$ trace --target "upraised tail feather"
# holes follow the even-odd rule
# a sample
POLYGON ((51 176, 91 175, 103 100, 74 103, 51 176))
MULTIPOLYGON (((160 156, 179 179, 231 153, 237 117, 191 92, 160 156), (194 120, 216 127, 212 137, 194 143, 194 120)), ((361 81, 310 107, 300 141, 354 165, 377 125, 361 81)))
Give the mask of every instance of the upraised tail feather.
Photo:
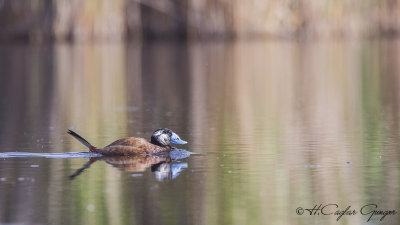
POLYGON ((68 132, 67 133, 69 134, 79 141, 84 145, 89 148, 90 151, 92 152, 96 152, 96 147, 95 147, 92 145, 82 137, 73 131, 68 129, 68 132))

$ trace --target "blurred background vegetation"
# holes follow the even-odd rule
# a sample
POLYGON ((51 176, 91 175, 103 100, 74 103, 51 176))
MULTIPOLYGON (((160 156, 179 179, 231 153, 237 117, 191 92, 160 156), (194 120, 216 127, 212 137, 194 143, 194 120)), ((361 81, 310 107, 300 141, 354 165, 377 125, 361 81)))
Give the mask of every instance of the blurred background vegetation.
POLYGON ((398 0, 284 0, 280 1, 264 0, 248 0, 244 1, 236 0, 166 0, 162 1, 150 0, 0 0, 0 40, 19 40, 39 42, 45 40, 111 40, 134 39, 221 39, 266 37, 293 38, 336 37, 362 37, 391 36, 398 35, 400 30, 400 5, 398 0))

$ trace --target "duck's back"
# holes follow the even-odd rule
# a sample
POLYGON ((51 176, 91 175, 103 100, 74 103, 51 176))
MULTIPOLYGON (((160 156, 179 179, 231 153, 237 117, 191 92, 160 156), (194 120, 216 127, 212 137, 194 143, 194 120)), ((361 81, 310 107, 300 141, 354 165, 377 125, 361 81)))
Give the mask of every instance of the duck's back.
POLYGON ((171 150, 169 146, 163 147, 158 146, 151 143, 145 139, 141 138, 130 137, 126 138, 120 139, 110 144, 103 148, 99 148, 95 151, 98 152, 104 155, 122 155, 149 154, 153 154, 167 151, 171 150))
POLYGON ((150 142, 143 138, 130 137, 124 138, 115 141, 105 147, 116 146, 145 146, 149 144, 154 145, 150 143, 150 142))

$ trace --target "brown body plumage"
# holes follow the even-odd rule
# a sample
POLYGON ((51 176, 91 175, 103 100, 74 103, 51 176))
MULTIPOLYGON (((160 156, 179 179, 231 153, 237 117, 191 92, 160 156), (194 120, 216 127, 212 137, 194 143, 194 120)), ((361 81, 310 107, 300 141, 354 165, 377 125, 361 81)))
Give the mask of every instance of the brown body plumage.
POLYGON ((170 143, 182 144, 186 144, 187 142, 180 139, 178 135, 166 128, 162 128, 155 131, 152 136, 150 142, 143 138, 129 137, 120 139, 102 148, 99 148, 92 145, 82 137, 73 131, 68 130, 68 134, 72 135, 75 138, 87 147, 92 152, 98 153, 109 156, 118 156, 141 155, 148 155, 161 153, 165 152, 169 152, 171 149, 170 143))
POLYGON ((171 146, 158 146, 151 143, 143 138, 130 137, 126 138, 120 139, 110 144, 103 148, 99 148, 89 149, 93 152, 96 152, 105 155, 138 155, 155 154, 164 152, 168 152, 171 150, 171 146))

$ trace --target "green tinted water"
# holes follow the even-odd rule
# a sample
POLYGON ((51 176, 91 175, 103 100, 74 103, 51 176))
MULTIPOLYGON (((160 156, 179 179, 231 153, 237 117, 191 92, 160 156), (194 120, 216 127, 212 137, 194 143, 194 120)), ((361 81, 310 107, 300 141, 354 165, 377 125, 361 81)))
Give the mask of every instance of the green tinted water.
MULTIPOLYGON (((73 129, 97 146, 104 146, 119 138, 129 136, 149 137, 154 130, 161 127, 169 127, 190 143, 183 148, 199 154, 165 164, 159 169, 152 167, 156 161, 138 159, 98 160, 72 180, 69 176, 88 162, 88 158, 57 158, 29 157, 0 159, 0 224, 245 224, 365 224, 369 216, 361 215, 360 208, 367 204, 377 204, 381 210, 400 210, 399 183, 400 86, 399 40, 386 41, 342 42, 309 42, 301 43, 282 41, 240 43, 204 43, 178 44, 174 43, 132 44, 86 44, 43 46, 13 45, 0 47, 0 152, 57 153, 87 151, 81 144, 66 134, 67 129, 73 129), (326 208, 330 213, 350 207, 358 211, 356 215, 343 217, 337 222, 337 216, 310 215, 306 210, 302 216, 295 213, 298 208, 310 209, 319 204, 338 204, 339 208, 331 207, 326 208), (177 176, 168 175, 159 177, 158 170, 175 169, 180 166, 177 176)), ((385 217, 382 224, 399 224, 399 215, 385 217)), ((379 223, 380 216, 375 216, 368 224, 379 223)))

